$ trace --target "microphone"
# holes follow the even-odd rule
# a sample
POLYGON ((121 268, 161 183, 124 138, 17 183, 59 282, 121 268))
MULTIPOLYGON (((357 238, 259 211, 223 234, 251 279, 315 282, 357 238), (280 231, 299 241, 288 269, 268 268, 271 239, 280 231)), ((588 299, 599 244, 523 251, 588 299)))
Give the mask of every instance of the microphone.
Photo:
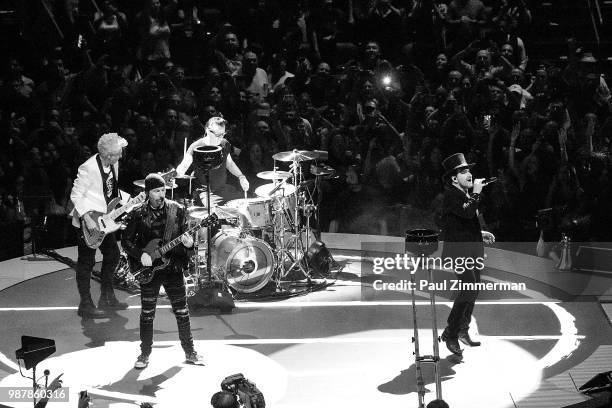
POLYGON ((48 378, 50 374, 50 371, 47 369, 44 370, 45 382, 45 388, 49 387, 48 386, 48 378))
POLYGON ((485 186, 489 184, 493 183, 497 181, 497 177, 491 177, 489 178, 485 178, 483 181, 483 186, 485 186))

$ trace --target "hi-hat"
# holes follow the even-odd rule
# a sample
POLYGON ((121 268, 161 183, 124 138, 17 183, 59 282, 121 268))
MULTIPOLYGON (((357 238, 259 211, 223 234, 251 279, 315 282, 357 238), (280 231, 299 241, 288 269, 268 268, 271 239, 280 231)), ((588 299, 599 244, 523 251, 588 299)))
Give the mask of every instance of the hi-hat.
POLYGON ((262 171, 264 172, 259 172, 257 175, 258 178, 269 180, 278 180, 290 178, 293 175, 289 172, 283 171, 262 171))
MULTIPOLYGON (((132 181, 135 186, 140 188, 143 189, 145 188, 145 182, 146 181, 143 179, 132 181)), ((176 183, 174 182, 173 181, 171 185, 170 182, 166 182, 166 188, 171 188, 173 189, 178 187, 176 183)))
POLYGON ((282 152, 277 153, 272 156, 274 160, 284 161, 285 162, 314 160, 318 156, 314 152, 303 150, 296 150, 292 151, 288 151, 282 152))

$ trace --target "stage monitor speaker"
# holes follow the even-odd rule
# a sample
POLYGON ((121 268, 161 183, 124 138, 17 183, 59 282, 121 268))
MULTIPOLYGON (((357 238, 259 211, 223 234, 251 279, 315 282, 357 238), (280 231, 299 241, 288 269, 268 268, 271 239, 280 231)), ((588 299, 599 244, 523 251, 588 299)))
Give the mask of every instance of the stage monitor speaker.
POLYGON ((562 408, 610 408, 612 405, 610 405, 611 402, 609 396, 604 395, 600 395, 591 399, 579 402, 574 404, 568 405, 563 406, 562 408))
POLYGON ((22 347, 16 351, 16 358, 24 361, 26 370, 32 368, 52 354, 56 351, 55 342, 54 340, 28 336, 22 336, 21 341, 22 347))
POLYGON ((602 372, 596 375, 579 388, 580 391, 586 394, 591 394, 600 392, 605 391, 612 391, 612 370, 607 372, 602 372))
POLYGON ((607 408, 612 407, 612 371, 605 372, 602 372, 596 375, 578 389, 583 393, 592 397, 591 399, 563 407, 564 408, 607 408))

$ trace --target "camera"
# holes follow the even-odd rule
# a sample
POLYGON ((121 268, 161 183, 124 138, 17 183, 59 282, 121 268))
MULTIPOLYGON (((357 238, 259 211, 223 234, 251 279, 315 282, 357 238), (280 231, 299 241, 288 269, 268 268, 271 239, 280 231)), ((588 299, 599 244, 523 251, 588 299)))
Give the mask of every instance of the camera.
POLYGON ((256 384, 245 378, 243 374, 239 373, 226 377, 221 383, 221 390, 233 393, 237 398, 241 408, 265 408, 265 400, 263 395, 260 390, 256 386, 256 384))

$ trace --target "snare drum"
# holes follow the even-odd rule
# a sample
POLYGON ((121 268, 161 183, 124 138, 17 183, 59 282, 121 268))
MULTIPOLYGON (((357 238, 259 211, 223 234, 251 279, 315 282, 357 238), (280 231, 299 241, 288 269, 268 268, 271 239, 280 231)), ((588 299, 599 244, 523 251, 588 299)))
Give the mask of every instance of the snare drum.
POLYGON ((219 231, 213 238, 211 245, 211 259, 212 265, 218 267, 230 286, 237 291, 243 293, 251 293, 262 289, 270 280, 274 271, 274 255, 269 245, 262 240, 249 236, 242 237, 234 231, 219 231))
POLYGON ((262 229, 268 227, 272 224, 272 200, 265 198, 254 198, 250 199, 241 199, 229 201, 225 206, 236 209, 240 215, 240 219, 239 223, 241 228, 246 230, 257 229, 262 229))
POLYGON ((277 189, 275 183, 263 185, 255 189, 255 194, 259 197, 270 199, 272 202, 272 210, 276 213, 284 214, 286 221, 291 225, 293 224, 293 220, 296 203, 296 188, 293 184, 285 183, 282 187, 277 189))

